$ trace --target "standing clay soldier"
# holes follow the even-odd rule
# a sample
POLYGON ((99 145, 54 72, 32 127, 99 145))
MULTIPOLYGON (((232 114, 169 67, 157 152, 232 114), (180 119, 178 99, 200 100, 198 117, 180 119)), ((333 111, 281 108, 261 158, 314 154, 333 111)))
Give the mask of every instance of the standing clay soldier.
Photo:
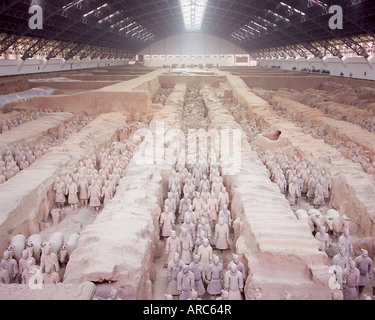
POLYGON ((334 256, 332 260, 332 265, 333 265, 337 266, 336 271, 336 279, 339 285, 340 285, 340 289, 342 289, 342 276, 343 270, 349 266, 349 259, 347 255, 346 257, 346 249, 342 246, 340 246, 339 249, 339 253, 334 256))
POLYGON ((78 189, 77 185, 73 182, 72 178, 69 178, 69 179, 66 190, 66 195, 68 195, 68 202, 71 206, 72 210, 73 213, 77 213, 78 209, 78 201, 79 203, 78 194, 78 189))
POLYGON ((162 230, 161 231, 161 236, 164 237, 168 237, 171 235, 171 231, 173 230, 175 222, 175 220, 172 214, 169 210, 168 207, 165 207, 165 209, 163 213, 161 214, 160 218, 160 222, 159 226, 162 230))
POLYGON ((343 294, 344 300, 358 300, 358 297, 357 288, 359 284, 360 274, 359 270, 357 269, 355 265, 356 265, 355 261, 351 259, 349 259, 349 267, 345 268, 343 272, 343 294))
POLYGON ((177 288, 177 277, 179 272, 181 271, 184 264, 180 259, 179 253, 175 253, 172 260, 168 262, 168 270, 167 274, 168 278, 168 282, 167 293, 172 295, 175 296, 179 295, 177 288))
POLYGON ((81 204, 82 207, 87 207, 88 203, 88 183, 84 175, 80 176, 80 178, 78 183, 79 197, 81 204))
POLYGON ((198 292, 198 296, 203 296, 205 292, 205 288, 204 287, 203 282, 205 279, 205 275, 204 266, 200 261, 200 259, 198 255, 194 255, 193 260, 194 261, 189 264, 189 270, 194 274, 195 284, 194 289, 198 292))
POLYGON ((310 204, 312 204, 313 200, 315 197, 315 188, 318 182, 317 177, 317 173, 315 169, 313 172, 313 175, 309 178, 308 185, 308 189, 307 196, 309 200, 310 204))
POLYGON ((227 267, 227 270, 230 270, 232 264, 236 266, 237 270, 240 271, 243 277, 244 281, 245 281, 246 277, 245 267, 243 263, 239 261, 239 255, 235 254, 232 254, 233 258, 231 262, 230 261, 227 267))
POLYGON ((226 187, 222 186, 221 190, 219 194, 218 200, 219 204, 219 210, 223 210, 224 205, 225 206, 227 207, 229 203, 229 196, 227 190, 226 192, 226 187))
POLYGON ((55 199, 56 203, 60 208, 61 209, 63 208, 65 203, 65 198, 66 190, 65 183, 60 179, 62 178, 58 177, 56 178, 56 182, 54 186, 54 191, 56 192, 56 196, 55 199))
POLYGON ((43 275, 43 283, 46 284, 56 284, 60 282, 60 277, 58 273, 53 271, 53 266, 51 265, 46 265, 45 269, 45 273, 43 275))
POLYGON ((215 197, 215 196, 214 192, 211 192, 210 197, 207 202, 207 206, 208 206, 210 221, 212 222, 212 226, 213 228, 216 223, 216 221, 218 217, 218 201, 215 197))
POLYGON ((345 249, 345 253, 348 257, 353 256, 354 256, 353 244, 351 236, 349 234, 349 229, 345 228, 344 227, 343 234, 343 235, 339 237, 338 242, 338 244, 344 247, 345 249))
POLYGON ((216 249, 221 250, 225 250, 229 248, 229 242, 228 244, 229 234, 229 229, 228 225, 224 223, 224 219, 221 217, 220 219, 219 217, 219 222, 215 227, 215 232, 214 239, 216 242, 216 249))
POLYGON ((243 276, 241 272, 237 270, 236 265, 232 264, 231 263, 231 268, 225 273, 224 278, 224 288, 229 292, 229 296, 228 299, 231 300, 242 300, 243 284, 243 276))
POLYGON ((177 237, 176 232, 175 230, 171 230, 170 233, 170 237, 167 238, 166 245, 166 250, 167 260, 165 266, 167 266, 167 265, 173 258, 174 253, 181 253, 181 246, 180 239, 177 237))
POLYGON ((9 284, 10 282, 10 277, 8 272, 0 263, 0 283, 3 284, 9 284))
POLYGON ((204 217, 203 216, 200 220, 200 222, 197 227, 197 232, 198 234, 202 232, 203 230, 205 233, 205 238, 208 238, 210 240, 212 232, 210 225, 209 225, 204 217))
POLYGON ((22 251, 22 255, 20 259, 19 258, 18 268, 18 272, 21 280, 23 272, 23 271, 27 269, 28 268, 27 265, 28 260, 33 260, 33 265, 36 265, 35 258, 31 256, 29 256, 29 251, 26 249, 22 251))
POLYGON ((193 242, 194 240, 196 235, 195 224, 191 221, 191 217, 188 215, 187 215, 184 222, 181 226, 181 228, 185 228, 192 238, 193 242))
POLYGON ((316 185, 315 190, 315 196, 313 202, 314 206, 317 208, 318 208, 325 205, 325 181, 323 177, 322 177, 316 185))
POLYGON ((11 253, 7 250, 5 250, 3 256, 3 258, 0 263, 3 267, 8 273, 11 281, 13 281, 15 280, 18 273, 18 265, 16 260, 12 258, 11 253))
POLYGON ((209 240, 206 238, 203 239, 203 244, 199 246, 197 254, 199 256, 200 260, 204 266, 204 269, 205 275, 208 271, 208 267, 209 265, 212 261, 213 257, 212 248, 210 244, 209 245, 209 240))
POLYGON ((46 266, 50 265, 53 267, 55 272, 59 272, 60 270, 59 262, 57 256, 54 252, 51 251, 51 246, 49 242, 45 242, 43 247, 42 252, 40 263, 40 266, 43 272, 44 271, 46 270, 46 266))
POLYGON ((368 256, 368 251, 364 249, 361 249, 362 253, 362 254, 354 259, 356 267, 359 271, 360 275, 358 286, 358 295, 360 296, 365 286, 366 287, 369 283, 369 279, 368 275, 371 278, 373 270, 373 263, 372 259, 368 256))
POLYGON ((194 246, 193 241, 191 236, 188 232, 186 228, 181 228, 181 233, 179 239, 180 239, 181 253, 181 260, 186 264, 190 264, 192 261, 192 253, 194 246))
POLYGON ((192 291, 194 288, 194 276, 193 272, 190 271, 188 265, 183 265, 182 270, 178 273, 177 278, 177 293, 180 295, 179 300, 187 300, 191 298, 192 291))
POLYGON ((108 179, 105 183, 105 184, 102 189, 101 197, 103 198, 103 203, 105 206, 107 202, 112 199, 113 196, 112 191, 112 187, 109 186, 109 182, 108 179))
POLYGON ((223 267, 222 262, 221 264, 219 258, 217 255, 213 255, 213 261, 214 262, 209 265, 208 271, 206 276, 208 284, 207 288, 207 292, 211 295, 212 299, 213 299, 218 295, 220 294, 223 288, 222 285, 222 281, 224 276, 223 271, 223 267))
POLYGON ((191 204, 191 200, 188 198, 188 194, 184 194, 184 199, 183 197, 180 201, 179 208, 179 212, 181 219, 181 221, 184 221, 184 217, 185 213, 186 212, 188 211, 191 204))
POLYGON ((222 210, 219 213, 219 218, 223 218, 225 224, 229 225, 227 226, 230 227, 231 225, 231 215, 229 210, 228 210, 226 205, 224 205, 222 210))
POLYGON ((98 212, 100 208, 101 204, 100 197, 101 195, 100 188, 101 187, 97 184, 101 182, 96 183, 94 179, 88 190, 88 194, 90 201, 90 206, 93 210, 95 213, 95 211, 98 212))
POLYGON ((290 205, 292 206, 296 205, 296 201, 300 196, 300 192, 299 187, 297 183, 297 177, 294 177, 292 181, 289 185, 288 189, 289 201, 290 205))
POLYGON ((322 244, 319 249, 322 251, 327 251, 327 250, 329 247, 329 235, 324 231, 326 230, 324 226, 321 226, 320 229, 320 231, 315 234, 315 238, 322 243, 322 244))
POLYGON ((197 212, 200 212, 202 209, 204 201, 203 200, 201 197, 201 196, 200 192, 196 192, 196 196, 194 200, 193 201, 192 205, 192 209, 197 212))

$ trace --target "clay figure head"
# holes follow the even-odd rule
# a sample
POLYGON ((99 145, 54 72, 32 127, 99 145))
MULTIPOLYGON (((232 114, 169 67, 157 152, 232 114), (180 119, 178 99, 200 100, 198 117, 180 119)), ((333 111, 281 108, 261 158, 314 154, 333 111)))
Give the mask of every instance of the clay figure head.
POLYGON ((345 247, 341 246, 339 248, 339 252, 341 256, 344 256, 346 252, 346 251, 345 247))
POLYGON ((213 255, 213 260, 215 265, 218 265, 220 261, 220 260, 219 256, 215 255, 213 255))
POLYGON ((176 264, 178 262, 180 257, 179 253, 175 252, 173 255, 173 260, 176 264))
POLYGON ((22 251, 22 257, 23 259, 27 259, 29 255, 28 249, 27 251, 26 249, 22 251))
POLYGON ((46 264, 45 267, 45 272, 47 275, 51 275, 53 270, 52 268, 52 264, 46 264))
POLYGON ((10 252, 7 250, 5 250, 3 254, 3 258, 6 260, 9 260, 10 258, 10 252))
POLYGON ((223 211, 226 212, 227 210, 227 205, 223 205, 223 211))
POLYGON ((232 263, 230 266, 230 270, 232 274, 236 274, 237 270, 237 268, 236 264, 232 263))
POLYGON ((353 270, 356 266, 355 265, 355 261, 354 260, 350 258, 349 261, 349 268, 353 270))
POLYGON ((362 254, 361 252, 361 254, 363 258, 369 257, 368 256, 368 251, 364 249, 361 249, 362 254))
POLYGON ((324 232, 325 234, 326 228, 325 230, 325 226, 321 226, 319 230, 321 231, 319 232, 323 234, 324 232))
POLYGON ((197 300, 198 298, 198 292, 194 289, 192 289, 191 294, 191 300, 197 300))
POLYGON ((239 263, 239 256, 237 254, 233 254, 233 261, 236 265, 237 264, 239 263))
POLYGON ((200 192, 196 192, 196 196, 199 200, 200 196, 200 192))
POLYGON ((176 238, 176 231, 174 230, 173 229, 170 233, 171 238, 174 239, 176 238))
POLYGON ((203 241, 203 246, 206 247, 209 245, 209 240, 206 238, 204 238, 203 241))

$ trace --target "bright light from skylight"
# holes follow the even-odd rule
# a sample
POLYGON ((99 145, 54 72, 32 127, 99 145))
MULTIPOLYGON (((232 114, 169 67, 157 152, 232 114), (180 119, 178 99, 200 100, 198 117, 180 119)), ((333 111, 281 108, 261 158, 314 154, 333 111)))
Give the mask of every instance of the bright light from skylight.
POLYGON ((185 29, 189 31, 199 31, 201 28, 202 23, 206 7, 208 0, 180 0, 180 3, 184 20, 185 25, 185 29))

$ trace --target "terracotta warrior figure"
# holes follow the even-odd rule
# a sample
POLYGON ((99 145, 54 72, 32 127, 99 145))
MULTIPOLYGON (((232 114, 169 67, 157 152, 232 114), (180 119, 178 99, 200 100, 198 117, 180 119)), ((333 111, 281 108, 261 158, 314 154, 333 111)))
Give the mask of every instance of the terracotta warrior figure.
POLYGON ((58 273, 53 271, 53 266, 49 264, 45 266, 45 272, 43 275, 43 283, 46 284, 56 284, 60 282, 60 277, 58 273))
POLYGON ((198 296, 200 297, 204 295, 205 291, 204 285, 203 282, 205 279, 204 265, 200 262, 200 259, 198 255, 194 255, 193 260, 194 261, 189 264, 189 270, 194 274, 195 284, 194 289, 198 292, 198 296))
POLYGON ((196 192, 196 196, 194 200, 193 201, 192 205, 192 209, 197 212, 200 212, 202 209, 204 202, 202 198, 201 199, 201 195, 200 192, 196 192))
POLYGON ((166 266, 173 258, 174 253, 181 253, 181 243, 179 237, 177 237, 175 229, 170 231, 170 236, 167 238, 166 243, 166 253, 167 257, 166 266))
POLYGON ((218 201, 215 197, 215 196, 214 192, 211 192, 210 197, 207 201, 207 206, 208 206, 210 221, 212 222, 212 226, 213 228, 216 223, 216 221, 218 217, 218 201))
POLYGON ((315 190, 315 196, 313 202, 314 206, 318 208, 325 205, 325 181, 323 177, 322 177, 316 185, 315 190))
POLYGON ((190 271, 188 265, 183 265, 182 270, 178 273, 177 278, 177 293, 180 295, 179 300, 187 300, 191 298, 192 291, 194 288, 194 276, 193 272, 190 271))
POLYGON ((51 246, 49 242, 45 242, 43 245, 42 253, 41 255, 40 266, 43 272, 44 271, 46 270, 46 266, 50 265, 55 268, 54 269, 55 272, 59 272, 60 270, 59 262, 57 256, 54 252, 51 251, 51 246))
POLYGON ((236 267, 238 271, 240 271, 243 277, 244 281, 246 280, 246 275, 245 268, 244 264, 240 261, 239 256, 238 254, 233 254, 232 257, 233 257, 232 261, 229 262, 227 268, 227 270, 230 270, 231 266, 231 264, 234 264, 236 267))
POLYGON ((188 232, 186 228, 181 228, 180 240, 181 252, 181 260, 186 264, 190 264, 192 261, 192 252, 194 248, 194 244, 191 236, 188 232))
POLYGON ((213 261, 214 262, 209 265, 208 271, 206 276, 208 285, 207 287, 207 291, 211 296, 212 299, 216 298, 217 295, 221 294, 222 289, 223 289, 222 285, 222 281, 224 276, 223 266, 220 262, 219 258, 217 255, 213 255, 213 261))
POLYGON ((12 258, 11 253, 7 250, 5 250, 3 254, 3 258, 0 263, 3 267, 8 272, 10 279, 10 281, 14 281, 16 278, 18 274, 18 265, 16 260, 12 258))
POLYGON ((231 225, 231 214, 229 210, 228 210, 226 205, 224 205, 222 210, 219 213, 219 218, 222 217, 224 221, 224 223, 228 225, 229 228, 231 225))
POLYGON ((113 187, 109 186, 109 181, 107 180, 104 185, 102 189, 101 197, 103 198, 103 204, 106 205, 109 200, 111 200, 113 196, 112 192, 112 188, 113 187))
POLYGON ((18 272, 21 280, 23 271, 27 269, 28 268, 27 265, 28 260, 33 260, 33 265, 37 264, 36 263, 35 258, 29 255, 29 251, 26 249, 25 248, 22 252, 22 255, 20 259, 19 258, 18 268, 18 272))
POLYGON ((184 221, 184 217, 185 213, 189 210, 189 206, 191 205, 191 201, 188 197, 188 194, 184 194, 184 197, 180 200, 179 207, 179 213, 181 221, 184 221))
POLYGON ((60 179, 62 178, 58 177, 56 178, 56 182, 54 186, 54 191, 56 192, 56 196, 55 199, 56 203, 61 209, 63 208, 65 203, 65 198, 66 190, 65 183, 60 179))
POLYGON ((66 195, 68 195, 68 202, 71 206, 72 211, 73 213, 77 213, 78 211, 78 201, 79 203, 78 194, 78 189, 77 185, 73 182, 72 178, 69 178, 68 183, 66 187, 66 195))
POLYGON ((168 207, 166 205, 164 209, 164 211, 161 215, 160 217, 160 221, 159 226, 161 229, 161 237, 169 237, 171 234, 171 230, 175 229, 174 228, 175 220, 172 213, 170 212, 168 207))
POLYGON ((198 235, 201 231, 204 231, 205 233, 205 238, 211 239, 211 236, 212 232, 211 227, 204 217, 203 216, 200 220, 200 222, 197 227, 197 231, 198 235))
POLYGON ((347 255, 346 257, 346 249, 342 246, 340 246, 339 249, 339 253, 334 256, 332 260, 332 265, 334 265, 337 267, 335 271, 336 275, 336 279, 339 285, 340 285, 340 289, 342 289, 342 276, 343 270, 349 266, 349 259, 347 255))
POLYGON ((329 236, 327 232, 326 234, 326 230, 324 226, 321 226, 320 229, 320 231, 315 234, 315 238, 322 243, 322 244, 319 249, 325 252, 329 247, 329 236))
POLYGON ((30 278, 34 275, 33 268, 31 267, 35 266, 33 260, 28 260, 26 265, 26 269, 23 272, 21 276, 21 283, 24 284, 29 284, 29 282, 30 278))
POLYGON ((206 238, 203 239, 203 244, 199 246, 197 254, 199 256, 200 260, 204 266, 204 269, 205 275, 208 271, 208 267, 209 265, 212 261, 213 257, 212 248, 210 244, 209 245, 209 240, 206 238))
POLYGON ((0 263, 0 283, 3 284, 9 284, 10 282, 10 277, 8 272, 0 263))
POLYGON ((82 207, 87 207, 88 203, 88 197, 89 199, 88 192, 88 182, 85 177, 84 175, 80 175, 80 178, 78 183, 79 197, 81 204, 82 207))
POLYGON ((344 228, 343 231, 343 235, 340 236, 337 243, 345 248, 345 254, 349 257, 354 256, 353 243, 352 239, 349 233, 349 229, 348 228, 344 228))
POLYGON ((167 293, 172 295, 175 296, 179 295, 177 288, 177 277, 179 272, 181 271, 184 264, 180 258, 179 254, 175 253, 172 260, 168 262, 168 270, 167 274, 168 278, 168 282, 167 293))
POLYGON ((361 248, 362 254, 354 259, 356 267, 359 271, 360 275, 358 286, 358 292, 359 296, 360 296, 365 286, 366 287, 369 283, 369 277, 371 278, 373 270, 373 263, 372 259, 368 256, 368 251, 364 249, 362 249, 361 248))
POLYGON ((229 293, 229 300, 242 300, 243 284, 243 276, 241 272, 237 270, 236 266, 235 264, 231 264, 230 270, 227 271, 224 276, 224 287, 229 293))
POLYGON ((349 267, 345 268, 343 272, 343 292, 344 300, 358 300, 358 296, 357 287, 359 286, 360 274, 359 270, 357 269, 355 265, 356 265, 355 261, 351 259, 349 259, 349 267))
POLYGON ((229 234, 229 229, 228 225, 224 223, 224 219, 221 217, 218 224, 216 224, 215 229, 214 239, 216 242, 216 249, 221 250, 225 250, 229 248, 229 242, 228 244, 229 234))
POLYGON ((219 194, 218 200, 219 204, 219 209, 220 211, 223 210, 224 206, 228 207, 229 203, 229 196, 227 190, 226 192, 226 187, 222 186, 221 190, 219 194))
POLYGON ((88 190, 88 194, 90 201, 90 206, 94 212, 94 213, 99 211, 100 209, 101 203, 100 199, 101 193, 99 183, 101 182, 93 180, 91 185, 89 186, 88 190))
POLYGON ((187 231, 187 232, 191 235, 193 242, 196 236, 196 232, 195 225, 191 220, 191 218, 188 214, 185 218, 184 222, 181 226, 181 228, 185 228, 187 231))

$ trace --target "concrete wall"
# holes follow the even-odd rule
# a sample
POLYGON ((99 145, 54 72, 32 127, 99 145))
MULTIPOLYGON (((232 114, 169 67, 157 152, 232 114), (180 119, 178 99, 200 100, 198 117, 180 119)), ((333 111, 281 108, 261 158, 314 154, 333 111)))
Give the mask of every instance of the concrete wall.
POLYGON ((169 37, 153 44, 139 53, 140 55, 144 55, 144 62, 146 66, 162 67, 163 65, 184 64, 204 64, 202 65, 210 64, 222 66, 247 66, 251 63, 240 63, 236 64, 235 55, 249 55, 244 50, 225 40, 211 35, 198 33, 185 33, 183 34, 169 37))
POLYGON ((13 75, 30 74, 50 72, 59 71, 66 71, 73 70, 94 68, 110 66, 120 66, 129 64, 127 60, 100 60, 96 59, 92 60, 69 60, 65 61, 61 59, 41 60, 29 59, 25 61, 19 60, 0 60, 0 76, 13 75))
POLYGON ((299 58, 295 59, 291 58, 283 59, 285 58, 261 59, 257 60, 259 66, 271 68, 273 66, 278 66, 282 69, 291 70, 296 67, 298 71, 305 68, 309 69, 313 69, 313 66, 316 70, 321 69, 330 70, 330 75, 339 76, 342 71, 345 77, 349 77, 351 72, 354 78, 371 80, 375 80, 375 57, 372 56, 367 59, 360 57, 350 57, 352 58, 345 57, 342 59, 335 57, 321 59, 315 58, 307 58, 309 59, 299 58), (364 75, 365 71, 367 75, 364 75))

